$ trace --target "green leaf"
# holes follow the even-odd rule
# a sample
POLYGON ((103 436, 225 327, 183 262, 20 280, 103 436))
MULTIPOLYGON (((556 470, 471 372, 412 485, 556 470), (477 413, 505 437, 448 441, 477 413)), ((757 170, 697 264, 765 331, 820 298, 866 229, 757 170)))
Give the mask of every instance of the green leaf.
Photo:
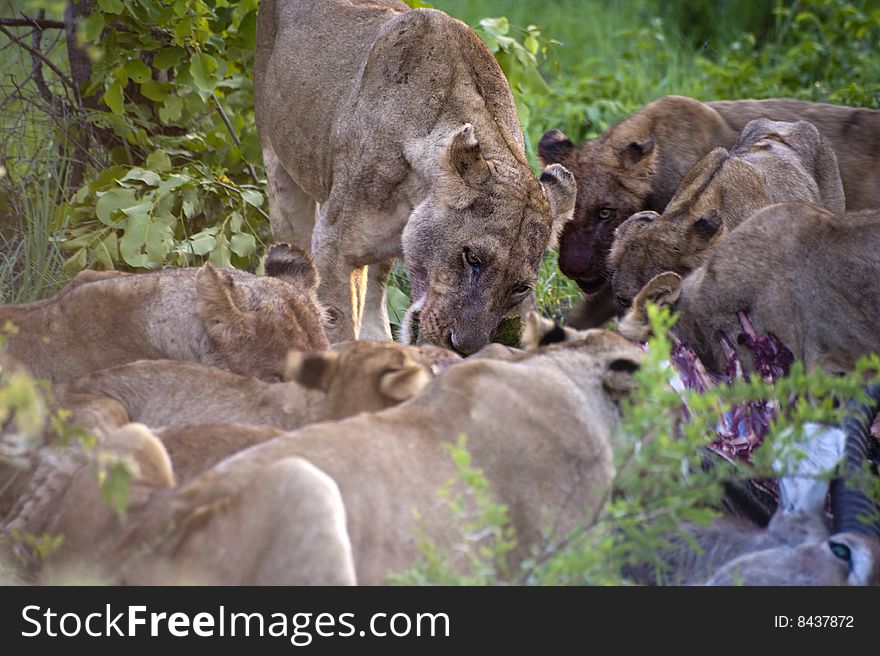
POLYGON ((90 190, 97 192, 109 187, 116 187, 116 181, 127 171, 127 167, 116 165, 108 168, 103 171, 88 185, 90 190))
POLYGON ((161 172, 169 170, 171 167, 171 161, 168 155, 163 151, 157 150, 154 151, 147 157, 146 162, 147 167, 152 170, 161 172))
POLYGON ((96 261, 102 265, 105 269, 112 270, 115 268, 115 262, 119 260, 118 242, 115 230, 110 230, 108 235, 95 247, 95 253, 96 261))
POLYGON ((192 35, 193 27, 192 18, 189 16, 183 16, 180 20, 175 23, 174 30, 174 36, 179 43, 183 43, 192 35))
POLYGON ((249 204, 257 208, 261 207, 264 201, 263 194, 259 191, 247 189, 241 189, 240 192, 243 200, 249 204))
POLYGON ((255 46, 255 32, 257 11, 249 11, 239 24, 238 33, 242 37, 244 47, 249 50, 253 50, 255 46))
POLYGON ((151 222, 150 228, 147 234, 145 243, 147 255, 152 262, 157 263, 162 263, 174 245, 173 235, 168 225, 156 222, 151 222))
POLYGON ((160 176, 153 171, 143 169, 143 168, 137 167, 133 168, 123 177, 118 181, 122 182, 130 180, 139 180, 150 186, 157 186, 160 184, 161 180, 160 176))
POLYGON ((112 113, 121 116, 124 112, 124 108, 123 85, 116 77, 109 78, 105 85, 105 92, 102 97, 104 104, 110 109, 112 113))
POLYGON ((177 65, 184 57, 186 51, 180 47, 174 46, 162 48, 153 58, 153 66, 160 70, 166 70, 177 65))
POLYGON ((247 233, 235 233, 230 240, 230 250, 237 255, 244 258, 253 254, 256 249, 256 241, 254 235, 247 233))
POLYGON ((61 271, 66 274, 72 274, 81 271, 87 267, 88 261, 86 248, 82 247, 75 254, 62 263, 61 271))
POLYGON ((230 252, 225 239, 219 239, 215 248, 210 254, 209 261, 216 266, 222 268, 232 268, 230 257, 230 252))
POLYGON ((191 219, 202 212, 204 203, 203 200, 199 194, 195 189, 186 189, 183 193, 184 200, 182 206, 185 216, 189 219, 191 219))
POLYGON ((139 59, 131 59, 125 63, 125 69, 130 79, 139 84, 142 84, 152 79, 151 69, 139 59))
POLYGON ((159 108, 159 117, 163 124, 173 124, 181 118, 183 105, 183 101, 179 96, 173 95, 169 95, 165 100, 162 107, 159 108))
POLYGON ((396 326, 402 326, 404 316, 411 301, 406 294, 394 285, 389 285, 386 290, 387 307, 390 323, 396 326))
POLYGON ((137 268, 149 268, 149 259, 143 251, 150 229, 150 218, 148 214, 143 213, 127 217, 124 233, 119 242, 119 249, 121 257, 129 266, 137 268))
POLYGON ((168 83, 157 82, 151 79, 141 84, 140 89, 141 93, 147 98, 155 102, 162 102, 169 96, 168 83))
POLYGON ((114 188, 106 192, 99 192, 99 197, 95 207, 95 212, 98 219, 104 224, 110 226, 116 226, 112 218, 112 214, 124 207, 128 207, 136 202, 136 198, 134 190, 121 188, 114 188))
MULTIPOLYGON (((191 181, 189 177, 177 174, 172 174, 160 184, 157 193, 161 196, 166 194, 191 181)), ((170 159, 169 161, 169 167, 170 165, 170 159)))
POLYGON ((104 13, 113 14, 121 14, 125 8, 122 0, 98 0, 98 6, 104 13))
POLYGON ((230 228, 233 233, 240 232, 242 227, 243 222, 243 218, 240 212, 234 210, 229 216, 229 224, 230 228))
POLYGON ((204 53, 196 53, 192 58, 190 65, 190 73, 197 88, 205 92, 212 92, 217 81, 214 74, 218 67, 217 60, 213 57, 204 53))
POLYGON ((109 467, 109 470, 104 470, 100 479, 100 491, 103 500, 115 510, 120 517, 124 517, 128 503, 129 495, 129 485, 130 473, 129 469, 124 462, 116 462, 109 467))
POLYGON ((122 208, 123 213, 130 217, 144 215, 149 215, 154 203, 148 201, 144 201, 131 206, 122 208))
POLYGON ((189 245, 192 252, 197 255, 203 256, 209 253, 215 249, 217 242, 216 238, 207 232, 203 231, 193 236, 189 241, 189 245))
POLYGON ((96 12, 91 14, 84 20, 80 24, 80 28, 77 33, 78 38, 84 43, 96 41, 100 37, 105 25, 105 19, 103 14, 96 12))

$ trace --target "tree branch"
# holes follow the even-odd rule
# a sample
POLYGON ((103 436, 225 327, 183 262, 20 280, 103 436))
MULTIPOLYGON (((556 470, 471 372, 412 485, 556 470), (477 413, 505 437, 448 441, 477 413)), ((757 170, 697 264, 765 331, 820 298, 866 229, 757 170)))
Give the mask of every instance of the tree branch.
MULTIPOLYGON (((241 142, 233 127, 229 118, 216 95, 212 91, 212 96, 215 106, 229 133, 235 144, 241 153, 241 142)), ((255 184, 259 186, 260 182, 255 170, 251 164, 245 161, 246 167, 255 184)))
POLYGON ((59 78, 65 86, 75 90, 72 81, 68 79, 66 75, 40 51, 28 45, 14 35, 8 30, 4 26, 0 25, 0 31, 20 47, 30 52, 32 56, 37 58, 47 65, 59 78))
POLYGON ((51 29, 64 29, 65 25, 63 21, 24 17, 26 18, 0 18, 0 25, 11 27, 25 27, 29 26, 36 27, 42 30, 51 29))

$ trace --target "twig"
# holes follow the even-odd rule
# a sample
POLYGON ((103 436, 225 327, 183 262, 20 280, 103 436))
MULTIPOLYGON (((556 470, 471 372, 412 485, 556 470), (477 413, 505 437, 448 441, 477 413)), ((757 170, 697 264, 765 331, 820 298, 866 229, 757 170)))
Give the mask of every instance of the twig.
MULTIPOLYGON (((212 97, 215 106, 225 125, 237 148, 241 151, 241 142, 232 125, 231 122, 222 105, 214 92, 212 92, 212 97)), ((259 186, 260 182, 255 170, 251 164, 247 162, 245 162, 248 171, 255 184, 259 186)))
POLYGON ((14 27, 34 26, 42 30, 49 29, 64 29, 65 25, 63 21, 51 20, 36 18, 27 17, 23 18, 0 18, 0 25, 14 27))
POLYGON ((59 78, 67 88, 74 89, 72 81, 68 79, 64 73, 41 52, 23 42, 9 31, 4 26, 0 25, 0 31, 19 46, 31 53, 31 55, 39 59, 49 67, 59 78))
MULTIPOLYGON (((218 180, 208 180, 201 183, 203 185, 208 185, 215 184, 240 194, 240 190, 233 186, 224 183, 218 180)), ((270 217, 265 211, 258 207, 254 206, 253 207, 266 221, 270 221, 270 217)))

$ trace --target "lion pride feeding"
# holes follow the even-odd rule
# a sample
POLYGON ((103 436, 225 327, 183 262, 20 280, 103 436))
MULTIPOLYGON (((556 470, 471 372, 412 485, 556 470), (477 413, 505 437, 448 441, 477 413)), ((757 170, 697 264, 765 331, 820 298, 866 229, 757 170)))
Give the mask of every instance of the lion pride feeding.
MULTIPOLYGON (((181 252, 182 269, 81 271, 48 299, 0 306, 0 578, 27 584, 375 585, 398 582, 874 585, 880 582, 880 524, 872 425, 880 425, 880 385, 859 359, 880 350, 880 111, 786 99, 701 101, 677 95, 658 98, 578 149, 557 129, 530 143, 553 121, 583 107, 544 84, 526 90, 521 70, 542 47, 535 27, 525 37, 498 18, 474 29, 442 12, 395 0, 263 0, 258 3, 209 3, 212 21, 180 20, 196 34, 231 16, 254 31, 253 117, 223 110, 251 92, 243 68, 228 60, 210 94, 200 67, 220 45, 250 61, 236 39, 184 40, 193 59, 160 71, 168 51, 133 58, 108 79, 144 74, 144 97, 192 77, 220 130, 254 130, 215 157, 254 162, 259 138, 266 180, 251 165, 246 186, 212 168, 213 179, 258 223, 255 188, 266 185, 270 211, 255 234, 253 259, 181 252), (726 445, 744 443, 736 376, 755 370, 747 412, 785 428, 760 434, 770 453, 766 467, 746 449, 728 454, 718 447, 720 431, 734 425, 726 445), (823 421, 786 434, 790 399, 814 401, 823 421), (563 273, 582 288, 588 308, 579 321, 563 321, 568 285, 563 273), (773 377, 760 368, 756 342, 773 345, 786 369, 773 377), (669 336, 650 341, 657 305, 679 312, 669 336), (702 388, 680 373, 685 351, 702 388), (387 305, 388 274, 396 260, 395 293, 387 305), (585 329, 625 310, 617 324, 585 329), (392 343, 388 307, 400 332, 392 343), (546 253, 561 241, 558 264, 546 253)), ((170 149, 148 156, 166 178, 200 153, 170 149)), ((155 197, 146 174, 120 178, 144 204, 155 197)), ((141 142, 112 157, 141 158, 141 142)), ((94 211, 101 230, 112 234, 107 213, 94 211)), ((105 3, 77 3, 78 11, 105 11, 105 3)), ((629 109, 619 88, 608 107, 629 109)), ((124 108, 137 103, 133 85, 125 90, 124 108)))

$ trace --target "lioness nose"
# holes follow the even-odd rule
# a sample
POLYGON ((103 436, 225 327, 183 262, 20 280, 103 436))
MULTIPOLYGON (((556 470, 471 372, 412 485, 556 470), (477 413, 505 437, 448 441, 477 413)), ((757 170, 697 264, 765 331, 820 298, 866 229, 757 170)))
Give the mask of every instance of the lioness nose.
POLYGON ((474 352, 480 348, 479 346, 475 347, 472 343, 472 341, 453 331, 450 335, 449 340, 452 347, 456 352, 463 356, 466 356, 474 352))

